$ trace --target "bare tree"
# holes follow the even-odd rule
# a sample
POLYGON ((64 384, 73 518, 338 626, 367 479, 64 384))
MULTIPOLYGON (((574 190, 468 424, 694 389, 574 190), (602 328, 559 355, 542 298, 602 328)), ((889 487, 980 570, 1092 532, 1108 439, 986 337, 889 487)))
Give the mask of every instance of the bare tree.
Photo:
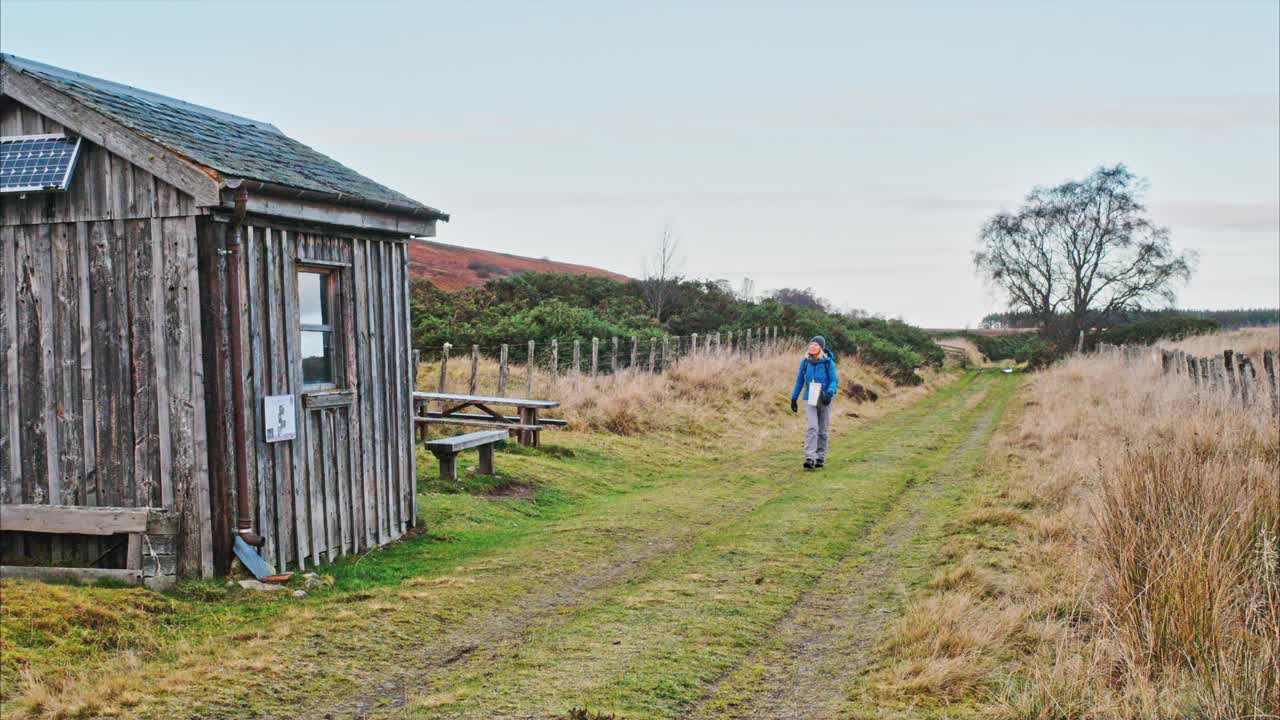
POLYGON ((664 322, 664 312, 671 295, 671 288, 679 282, 676 254, 679 246, 679 241, 669 224, 664 226, 659 240, 654 249, 653 256, 646 261, 644 278, 641 283, 645 300, 650 310, 659 323, 664 322))
POLYGON ((1006 293, 1010 310, 1029 313, 1045 331, 1064 317, 1073 336, 1121 312, 1138 310, 1155 300, 1172 302, 1174 283, 1189 279, 1195 258, 1191 252, 1176 253, 1171 246, 1169 230, 1152 222, 1142 201, 1147 184, 1121 165, 1100 168, 1082 181, 1069 181, 1055 187, 1033 189, 1017 212, 999 212, 984 224, 974 261, 977 272, 1006 293))

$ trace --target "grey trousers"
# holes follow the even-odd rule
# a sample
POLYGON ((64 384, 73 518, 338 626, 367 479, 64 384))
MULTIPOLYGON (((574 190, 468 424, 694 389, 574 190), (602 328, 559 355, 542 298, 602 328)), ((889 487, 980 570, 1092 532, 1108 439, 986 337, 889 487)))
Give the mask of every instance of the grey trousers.
POLYGON ((831 409, 831 405, 824 405, 820 403, 815 406, 805 405, 807 424, 804 446, 804 452, 806 459, 815 460, 825 460, 828 444, 831 409))

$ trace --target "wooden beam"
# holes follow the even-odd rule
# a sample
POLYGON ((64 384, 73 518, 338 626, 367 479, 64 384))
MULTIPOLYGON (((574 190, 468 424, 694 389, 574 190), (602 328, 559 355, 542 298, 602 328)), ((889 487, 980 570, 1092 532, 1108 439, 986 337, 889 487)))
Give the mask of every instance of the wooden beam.
POLYGON ((98 507, 22 504, 0 504, 0 529, 7 531, 18 531, 63 534, 107 535, 133 533, 175 534, 178 530, 175 513, 152 508, 116 507, 98 507))
MULTIPOLYGON (((384 211, 339 205, 297 198, 288 198, 250 191, 245 208, 251 214, 285 218, 310 223, 378 231, 408 236, 432 237, 436 235, 436 220, 431 218, 396 214, 384 211)), ((234 199, 232 191, 223 191, 223 207, 228 210, 234 208, 234 199)))
POLYGON ((21 531, 63 534, 110 535, 120 533, 145 532, 149 513, 148 508, 112 508, 23 504, 0 505, 0 529, 7 531, 21 531))
POLYGON ((330 390, 303 393, 303 406, 308 409, 334 407, 344 407, 352 405, 355 400, 355 390, 330 390))
POLYGON ((48 567, 0 566, 0 578, 9 579, 18 578, 45 581, 74 581, 90 583, 105 579, 136 585, 142 583, 142 569, 115 569, 48 567))
POLYGON ((161 145, 128 128, 34 77, 5 64, 0 70, 0 84, 4 94, 46 116, 107 150, 123 157, 192 196, 197 206, 205 207, 218 205, 220 201, 220 183, 201 168, 161 145))

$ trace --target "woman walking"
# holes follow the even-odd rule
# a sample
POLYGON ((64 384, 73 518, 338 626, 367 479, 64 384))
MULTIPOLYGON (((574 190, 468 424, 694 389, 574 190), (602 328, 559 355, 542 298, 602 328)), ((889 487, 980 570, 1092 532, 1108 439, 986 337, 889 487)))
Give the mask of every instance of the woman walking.
POLYGON ((806 402, 807 427, 804 444, 805 461, 803 467, 807 470, 824 467, 828 443, 831 408, 831 403, 839 387, 837 372, 833 354, 829 351, 824 336, 815 336, 809 343, 806 356, 801 360, 791 398, 791 410, 798 413, 798 399, 803 395, 806 402))

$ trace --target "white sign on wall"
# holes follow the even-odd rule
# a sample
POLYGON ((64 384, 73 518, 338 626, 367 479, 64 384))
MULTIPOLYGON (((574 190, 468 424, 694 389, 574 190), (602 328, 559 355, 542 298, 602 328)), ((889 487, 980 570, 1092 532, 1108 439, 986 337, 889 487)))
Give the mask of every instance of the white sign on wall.
POLYGON ((266 443, 296 439, 296 415, 294 395, 265 396, 263 400, 264 410, 264 429, 266 443))

